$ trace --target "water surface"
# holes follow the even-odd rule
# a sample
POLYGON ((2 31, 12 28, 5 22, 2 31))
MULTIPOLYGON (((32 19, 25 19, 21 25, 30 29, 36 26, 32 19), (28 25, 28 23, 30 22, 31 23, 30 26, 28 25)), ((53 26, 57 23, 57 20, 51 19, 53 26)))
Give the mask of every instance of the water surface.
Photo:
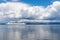
POLYGON ((13 25, 0 25, 0 40, 60 40, 60 25, 25 25, 15 24, 17 25, 11 24, 13 25))

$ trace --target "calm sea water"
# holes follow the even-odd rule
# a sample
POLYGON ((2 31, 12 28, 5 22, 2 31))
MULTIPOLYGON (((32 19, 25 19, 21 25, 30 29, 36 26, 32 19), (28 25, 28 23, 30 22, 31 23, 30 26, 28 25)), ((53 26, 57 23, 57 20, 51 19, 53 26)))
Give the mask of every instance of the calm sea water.
POLYGON ((0 25, 0 40, 60 40, 60 25, 21 25, 17 24, 15 25, 11 24, 13 25, 0 25))

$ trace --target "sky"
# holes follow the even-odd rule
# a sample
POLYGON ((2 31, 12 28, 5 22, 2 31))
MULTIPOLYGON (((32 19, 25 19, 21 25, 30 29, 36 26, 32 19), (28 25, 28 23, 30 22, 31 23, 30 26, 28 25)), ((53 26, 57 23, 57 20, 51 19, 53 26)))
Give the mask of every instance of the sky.
MULTIPOLYGON (((13 1, 23 2, 31 5, 40 6, 47 6, 51 4, 55 1, 60 1, 60 0, 15 0, 13 1)), ((0 0, 0 3, 8 1, 8 2, 12 2, 12 0, 0 0)))
POLYGON ((27 3, 32 5, 41 6, 47 6, 51 4, 55 1, 60 1, 58 0, 19 0, 22 2, 27 3))
POLYGON ((60 0, 0 0, 0 22, 5 22, 16 21, 18 19, 28 19, 26 20, 31 19, 37 19, 35 20, 40 19, 38 20, 43 19, 41 20, 46 19, 52 20, 50 19, 59 20, 60 20, 60 0), (15 18, 16 18, 16 19, 15 20, 15 18))

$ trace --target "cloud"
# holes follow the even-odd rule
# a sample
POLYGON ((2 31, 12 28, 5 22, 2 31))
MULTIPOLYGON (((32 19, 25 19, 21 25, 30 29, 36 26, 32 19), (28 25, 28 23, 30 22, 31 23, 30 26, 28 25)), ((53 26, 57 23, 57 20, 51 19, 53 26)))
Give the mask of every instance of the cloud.
POLYGON ((31 6, 27 4, 14 2, 10 2, 6 3, 1 3, 0 6, 0 12, 3 12, 0 14, 3 14, 3 17, 8 18, 33 18, 38 17, 42 14, 40 13, 43 13, 44 9, 44 7, 40 6, 41 7, 37 6, 31 6))
POLYGON ((35 19, 60 19, 60 2, 59 1, 55 1, 54 3, 53 1, 53 4, 46 6, 48 7, 40 6, 32 6, 28 4, 20 2, 12 2, 0 3, 0 20, 8 18, 22 18, 26 19, 24 18, 35 19))
POLYGON ((54 3, 53 1, 53 4, 48 6, 46 9, 47 11, 50 15, 50 17, 48 18, 53 19, 60 19, 60 2, 59 1, 55 1, 54 3))

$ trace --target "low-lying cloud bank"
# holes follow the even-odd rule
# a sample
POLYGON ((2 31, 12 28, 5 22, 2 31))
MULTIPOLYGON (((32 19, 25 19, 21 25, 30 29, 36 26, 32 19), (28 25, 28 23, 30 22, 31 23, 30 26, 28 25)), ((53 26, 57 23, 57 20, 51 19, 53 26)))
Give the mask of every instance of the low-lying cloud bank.
POLYGON ((40 6, 31 6, 31 5, 19 2, 10 2, 4 3, 0 3, 0 21, 3 20, 10 18, 23 18, 36 19, 60 19, 60 2, 58 1, 53 2, 51 5, 46 6, 48 7, 40 6))

